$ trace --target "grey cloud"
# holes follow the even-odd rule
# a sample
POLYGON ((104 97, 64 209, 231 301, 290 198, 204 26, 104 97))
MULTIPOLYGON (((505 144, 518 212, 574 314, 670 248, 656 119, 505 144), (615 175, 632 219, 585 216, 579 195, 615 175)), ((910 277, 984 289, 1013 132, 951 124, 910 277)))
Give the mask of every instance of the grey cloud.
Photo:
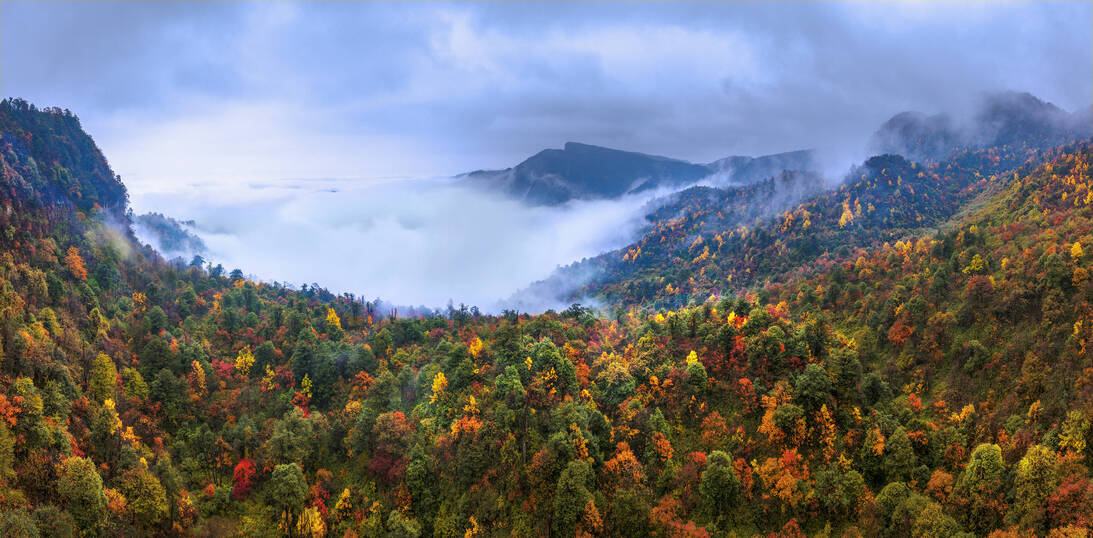
MULTIPOLYGON (((169 121, 198 111, 209 101, 270 102, 321 118, 306 125, 285 125, 285 130, 312 130, 354 138, 370 135, 402 140, 423 154, 396 156, 419 165, 406 173, 442 174, 511 164, 540 148, 571 139, 705 162, 732 153, 767 153, 814 146, 861 144, 881 121, 902 110, 959 111, 981 92, 1009 89, 1028 91, 1070 110, 1088 105, 1093 88, 1089 4, 851 4, 649 3, 407 4, 306 2, 268 5, 205 2, 32 4, 17 1, 3 3, 3 93, 75 110, 92 129, 124 116, 143 124, 169 121), (630 37, 636 50, 620 50, 619 40, 630 37), (733 64, 745 56, 755 65, 733 64), (448 48, 473 46, 462 54, 448 48)), ((114 146, 139 135, 102 130, 114 146)), ((373 174, 364 161, 343 171, 344 176, 373 174)))
MULTIPOLYGON (((454 264, 459 257, 427 240, 446 229, 397 198, 415 196, 408 190, 383 191, 382 201, 407 210, 391 215, 357 197, 368 180, 396 176, 427 177, 511 166, 542 149, 571 140, 701 162, 736 154, 763 154, 817 147, 833 175, 864 156, 870 135, 885 120, 904 109, 961 116, 987 91, 1026 90, 1069 111, 1089 106, 1093 88, 1093 47, 1090 3, 646 3, 480 3, 276 2, 104 2, 44 3, 7 0, 0 4, 0 93, 75 111, 130 188, 136 210, 198 218, 212 236, 209 248, 245 252, 255 261, 242 270, 269 271, 269 278, 298 279, 309 269, 252 248, 262 240, 242 218, 259 220, 271 214, 287 237, 310 233, 393 248, 406 255, 384 258, 407 283, 385 281, 381 272, 353 276, 352 263, 369 264, 376 258, 359 255, 331 261, 340 270, 316 275, 341 289, 356 290, 367 276, 395 301, 435 300, 444 289, 461 290, 471 301, 509 293, 481 283, 491 272, 469 269, 450 279, 409 258, 454 264), (210 204, 210 184, 263 195, 300 185, 315 186, 305 178, 336 178, 337 193, 307 194, 296 204, 266 202, 256 214, 210 204), (336 197, 361 203, 341 205, 326 218, 302 201, 336 197), (377 229, 408 242, 392 245, 377 229), (434 289, 420 289, 421 279, 433 279, 434 289)), ((562 227, 561 213, 531 218, 502 203, 467 206, 527 227, 512 236, 489 236, 482 241, 539 241, 547 254, 504 274, 532 278, 621 238, 604 236, 603 221, 575 217, 592 231, 562 227), (566 233, 592 237, 578 248, 567 241, 566 233), (549 234, 534 232, 545 221, 549 234)), ((499 220, 467 220, 461 232, 489 231, 499 220)), ((466 244, 463 255, 503 257, 506 252, 466 244)), ((454 211, 433 196, 423 207, 454 211)), ((308 253, 306 235, 292 258, 308 253)))

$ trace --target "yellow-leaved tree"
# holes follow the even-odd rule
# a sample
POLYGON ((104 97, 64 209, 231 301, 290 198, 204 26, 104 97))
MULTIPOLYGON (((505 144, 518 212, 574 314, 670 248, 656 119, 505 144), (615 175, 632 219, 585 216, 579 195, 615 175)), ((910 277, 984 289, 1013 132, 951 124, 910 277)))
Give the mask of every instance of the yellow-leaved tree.
POLYGON ((192 398, 196 401, 207 396, 207 388, 205 371, 199 361, 195 360, 191 364, 191 372, 189 378, 192 391, 192 398))
POLYGON ((326 524, 321 515, 316 507, 309 507, 303 511, 298 520, 296 527, 296 535, 311 538, 321 538, 325 537, 327 529, 326 524))
POLYGON ((309 399, 312 397, 313 384, 308 374, 305 375, 301 382, 301 388, 300 392, 304 395, 309 399))
POLYGON ((838 223, 840 228, 843 228, 847 225, 852 223, 854 219, 854 214, 850 208, 849 200, 845 200, 842 205, 842 212, 838 223))
POLYGON ((484 348, 484 344, 480 337, 476 336, 471 342, 469 348, 469 352, 475 359, 479 358, 484 348))
POLYGON ((251 350, 250 346, 246 346, 240 350, 235 361, 235 368, 240 374, 244 376, 248 375, 250 370, 254 363, 255 359, 251 350))
POLYGON ((333 308, 328 308, 325 319, 325 331, 329 338, 335 341, 339 340, 344 336, 344 332, 342 326, 339 316, 333 308))
POLYGON ((329 328, 334 328, 341 329, 342 327, 339 317, 336 312, 333 308, 328 308, 326 316, 326 323, 329 328))
POLYGON ((430 398, 430 403, 435 403, 445 390, 448 384, 448 382, 443 372, 438 372, 434 378, 432 384, 432 394, 430 398))

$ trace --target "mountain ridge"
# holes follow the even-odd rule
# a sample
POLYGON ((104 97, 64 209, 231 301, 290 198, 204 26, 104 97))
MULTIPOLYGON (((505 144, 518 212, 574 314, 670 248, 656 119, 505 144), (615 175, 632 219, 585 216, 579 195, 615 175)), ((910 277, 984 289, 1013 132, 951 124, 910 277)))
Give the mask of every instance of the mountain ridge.
POLYGON ((480 188, 501 193, 534 205, 559 205, 575 199, 592 199, 615 198, 627 194, 662 188, 682 187, 719 173, 719 180, 730 183, 750 183, 792 169, 811 172, 815 157, 809 149, 756 157, 732 156, 707 164, 697 164, 678 159, 575 142, 566 142, 561 149, 544 149, 513 167, 501 170, 479 170, 457 176, 480 188))
POLYGON ((1039 122, 1036 115, 1007 115, 1003 106, 993 117, 1006 117, 1008 127, 995 129, 984 139, 996 145, 969 143, 945 152, 947 159, 923 164, 911 162, 899 154, 876 155, 853 169, 836 189, 814 193, 776 216, 774 211, 745 223, 721 219, 722 204, 705 197, 691 197, 691 203, 678 214, 651 218, 644 235, 630 245, 559 268, 553 275, 514 294, 509 300, 514 304, 546 302, 552 295, 557 302, 579 301, 597 303, 609 308, 653 304, 663 307, 677 307, 724 293, 739 292, 753 286, 809 270, 809 264, 829 253, 893 240, 920 228, 942 224, 956 214, 984 183, 984 177, 1003 173, 1050 157, 1051 143, 1080 139, 1082 131, 1043 129, 1057 124, 1039 122), (1027 125, 1013 119, 1031 118, 1027 125), (702 241, 716 238, 715 245, 702 241), (707 222, 719 223, 713 229, 707 222))

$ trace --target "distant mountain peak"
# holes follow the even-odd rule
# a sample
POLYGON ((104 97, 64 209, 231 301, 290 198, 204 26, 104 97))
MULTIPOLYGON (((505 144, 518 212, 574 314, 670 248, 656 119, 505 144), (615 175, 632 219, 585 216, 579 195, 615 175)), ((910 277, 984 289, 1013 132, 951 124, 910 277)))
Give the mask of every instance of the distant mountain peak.
POLYGON ((607 150, 611 149, 603 146, 599 146, 595 145, 572 141, 568 141, 564 143, 563 148, 566 151, 577 151, 583 149, 600 149, 607 150))
POLYGON ((1027 92, 1004 91, 985 94, 968 123, 960 124, 946 114, 929 115, 916 111, 907 111, 896 114, 884 123, 873 135, 871 150, 880 153, 897 153, 917 161, 941 161, 963 148, 1024 145, 1030 148, 1045 148, 1089 136, 1093 130, 1088 119, 1088 112, 1082 111, 1070 114, 1053 104, 1042 100, 1027 92))
POLYGON ((557 205, 576 199, 611 199, 630 193, 662 188, 685 187, 713 174, 728 174, 732 183, 746 184, 779 174, 785 170, 813 170, 812 154, 807 150, 760 157, 733 157, 708 164, 697 164, 674 158, 616 149, 568 140, 561 149, 544 149, 514 167, 502 170, 488 171, 480 170, 462 176, 477 185, 495 192, 500 192, 534 205, 557 205))

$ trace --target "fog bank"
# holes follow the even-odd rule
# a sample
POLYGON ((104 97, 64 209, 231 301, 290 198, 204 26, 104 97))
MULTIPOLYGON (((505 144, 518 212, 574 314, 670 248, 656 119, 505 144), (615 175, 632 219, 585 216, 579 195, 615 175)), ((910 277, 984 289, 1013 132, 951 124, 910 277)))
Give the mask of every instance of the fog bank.
POLYGON ((557 207, 529 207, 515 201, 458 185, 451 179, 395 180, 378 182, 302 181, 237 188, 203 185, 181 191, 135 195, 132 202, 137 212, 160 211, 180 219, 194 219, 194 231, 208 247, 207 260, 231 270, 237 268, 262 280, 298 285, 315 282, 337 293, 348 292, 367 298, 377 297, 396 304, 442 307, 450 301, 496 310, 500 300, 529 283, 546 277, 558 266, 625 245, 635 237, 643 224, 643 205, 663 193, 650 192, 607 201, 577 201, 557 207))

